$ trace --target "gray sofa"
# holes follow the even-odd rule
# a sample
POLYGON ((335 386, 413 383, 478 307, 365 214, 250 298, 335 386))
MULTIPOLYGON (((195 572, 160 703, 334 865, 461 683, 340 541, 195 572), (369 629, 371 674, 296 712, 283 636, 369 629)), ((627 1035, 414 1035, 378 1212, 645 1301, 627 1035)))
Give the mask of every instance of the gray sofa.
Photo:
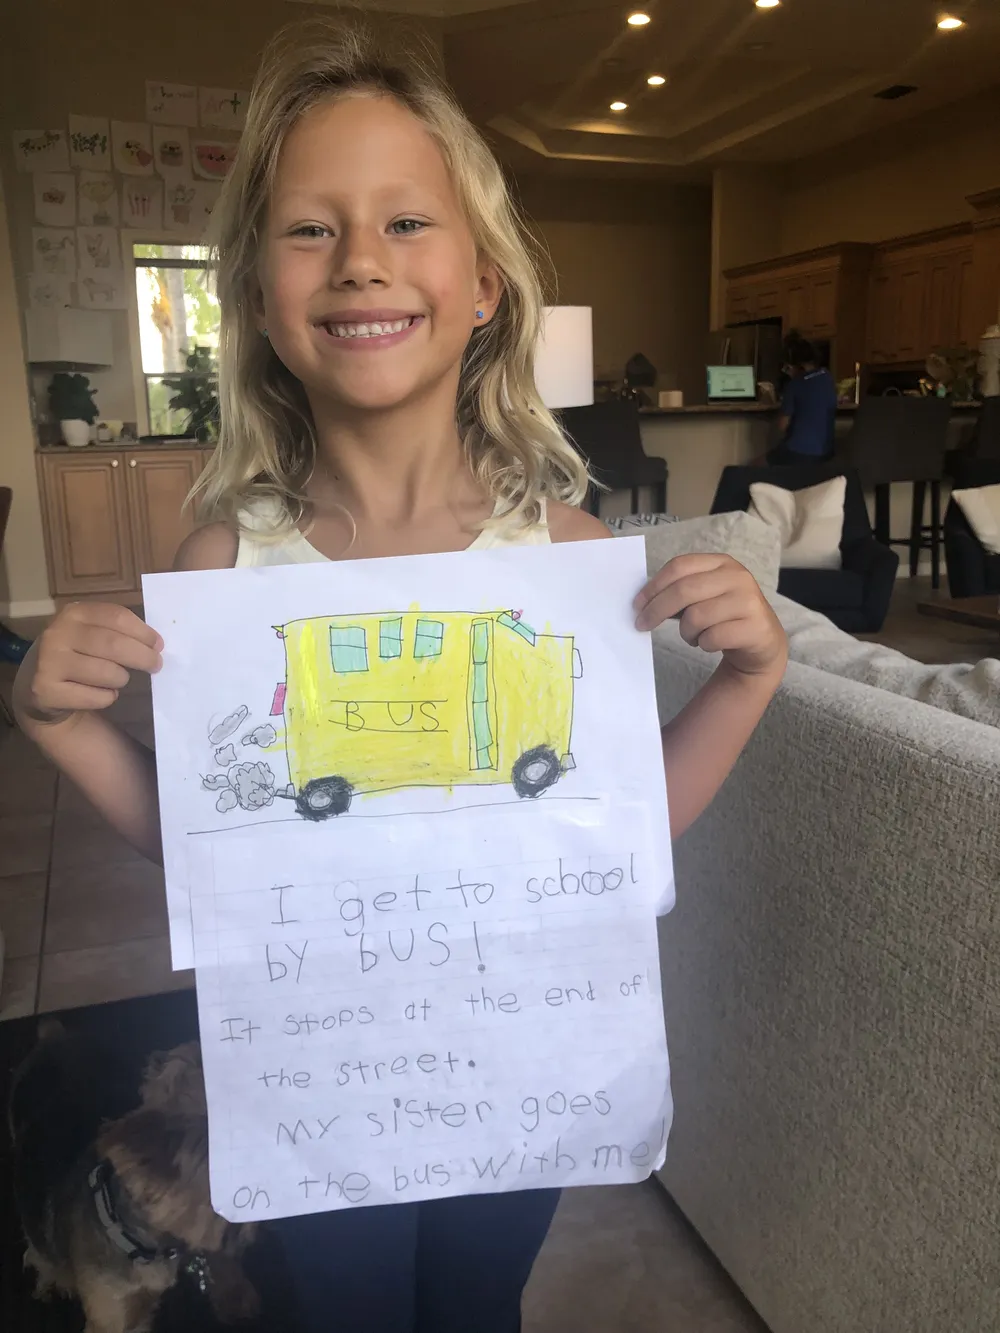
MULTIPOLYGON (((1000 1328, 1000 730, 972 717, 999 713, 1000 666, 930 669, 858 644, 810 612, 773 597, 790 633, 793 658, 840 663, 849 674, 884 679, 889 689, 793 660, 778 695, 715 804, 675 847, 677 906, 661 923, 662 974, 677 1113, 661 1181, 774 1333, 993 1333, 1000 1328)), ((670 624, 656 633, 654 649, 661 716, 673 716, 709 675, 713 659, 686 646, 670 624)))

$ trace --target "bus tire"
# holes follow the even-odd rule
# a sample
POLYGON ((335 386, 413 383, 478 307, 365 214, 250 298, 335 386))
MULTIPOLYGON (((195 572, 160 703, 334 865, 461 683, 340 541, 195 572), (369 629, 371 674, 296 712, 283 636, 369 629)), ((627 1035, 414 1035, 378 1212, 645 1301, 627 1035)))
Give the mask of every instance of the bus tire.
POLYGON ((558 758, 552 749, 546 746, 540 746, 527 751, 518 758, 513 767, 511 780, 516 793, 523 798, 536 798, 555 783, 561 775, 561 766, 558 758))
POLYGON ((310 780, 300 791, 295 800, 296 809, 303 818, 312 821, 320 821, 345 813, 349 809, 353 792, 351 785, 344 778, 334 776, 310 780))

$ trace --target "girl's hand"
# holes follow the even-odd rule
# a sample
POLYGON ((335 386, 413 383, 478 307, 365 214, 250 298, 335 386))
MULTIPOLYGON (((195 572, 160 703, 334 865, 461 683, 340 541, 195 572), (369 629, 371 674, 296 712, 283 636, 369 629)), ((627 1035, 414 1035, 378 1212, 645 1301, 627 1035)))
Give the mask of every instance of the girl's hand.
POLYGON ((634 602, 637 629, 650 631, 670 619, 678 619, 681 637, 688 643, 709 652, 721 651, 726 662, 734 669, 746 675, 782 675, 787 659, 787 639, 780 623, 749 571, 728 555, 690 554, 673 558, 647 583, 634 602))
POLYGON ((58 723, 74 713, 110 707, 128 682, 130 669, 154 672, 160 668, 162 644, 160 636, 131 611, 123 606, 83 601, 66 606, 56 616, 29 651, 19 671, 14 690, 14 705, 20 714, 37 723, 58 723))

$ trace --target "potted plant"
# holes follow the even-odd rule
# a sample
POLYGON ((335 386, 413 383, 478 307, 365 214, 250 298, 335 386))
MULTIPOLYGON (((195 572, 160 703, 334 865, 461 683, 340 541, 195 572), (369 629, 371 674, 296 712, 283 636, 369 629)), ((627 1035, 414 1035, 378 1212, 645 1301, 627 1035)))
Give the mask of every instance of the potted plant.
POLYGON ((219 406, 215 367, 212 348, 196 346, 186 358, 186 372, 164 377, 163 384, 174 392, 168 403, 171 409, 188 412, 185 432, 203 442, 215 440, 219 416, 219 406))
POLYGON ((83 374, 58 372, 54 374, 48 390, 50 409, 53 417, 59 421, 63 437, 67 445, 81 447, 89 444, 91 428, 98 414, 89 380, 83 374))

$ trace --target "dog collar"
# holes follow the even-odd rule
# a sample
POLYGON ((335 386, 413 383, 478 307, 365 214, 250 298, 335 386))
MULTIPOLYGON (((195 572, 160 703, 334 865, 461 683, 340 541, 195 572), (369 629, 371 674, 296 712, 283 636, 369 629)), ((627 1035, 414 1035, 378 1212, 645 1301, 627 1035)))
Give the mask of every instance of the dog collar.
POLYGON ((126 1229, 115 1205, 115 1176, 111 1164, 106 1160, 99 1163, 89 1174, 88 1181, 98 1218, 110 1241, 133 1262, 150 1263, 160 1258, 171 1259, 178 1257, 179 1249, 172 1247, 160 1251, 145 1244, 126 1229))

